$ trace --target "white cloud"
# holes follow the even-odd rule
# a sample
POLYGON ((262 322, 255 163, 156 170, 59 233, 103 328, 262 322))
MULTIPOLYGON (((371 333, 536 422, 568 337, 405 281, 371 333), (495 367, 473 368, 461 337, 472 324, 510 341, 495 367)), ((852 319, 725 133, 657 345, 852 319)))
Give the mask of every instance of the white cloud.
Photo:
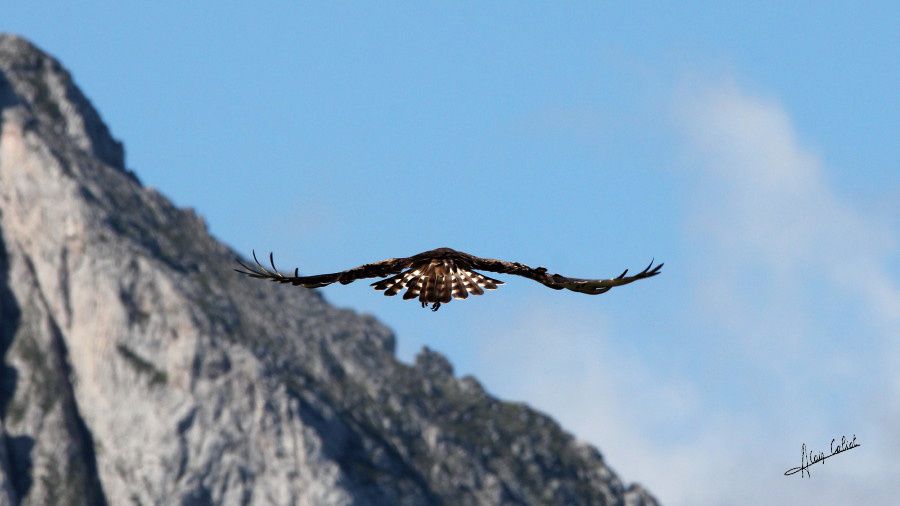
MULTIPOLYGON (((750 95, 731 82, 680 97, 679 119, 689 139, 699 188, 695 188, 691 228, 694 238, 704 238, 694 260, 711 271, 709 279, 699 287, 696 308, 718 315, 719 324, 740 346, 738 355, 761 366, 760 370, 785 387, 771 393, 774 406, 766 421, 786 425, 793 414, 821 426, 809 434, 843 429, 864 431, 870 443, 846 470, 848 477, 866 471, 851 484, 837 476, 824 478, 804 498, 830 491, 818 500, 841 505, 863 496, 886 502, 900 491, 892 476, 896 475, 895 451, 899 442, 896 431, 879 425, 882 419, 900 422, 896 412, 900 397, 897 338, 900 327, 900 288, 891 275, 890 262, 897 250, 897 235, 885 218, 866 214, 846 199, 830 180, 826 165, 799 138, 785 110, 774 101, 750 95)), ((791 487, 783 492, 794 492, 800 487, 791 487)))
POLYGON ((898 247, 896 234, 883 218, 862 214, 829 183, 825 166, 811 150, 802 145, 786 113, 776 102, 748 95, 731 82, 681 99, 679 117, 692 146, 698 184, 693 194, 691 228, 696 248, 693 267, 707 269, 710 274, 698 288, 697 309, 717 315, 718 322, 751 358, 765 362, 770 371, 796 383, 821 381, 820 372, 810 366, 798 375, 797 359, 803 358, 814 363, 828 362, 830 374, 862 384, 879 373, 888 377, 868 382, 882 384, 884 379, 895 378, 896 337, 900 324, 900 289, 888 266, 898 247))
POLYGON ((823 164, 813 152, 801 144, 787 115, 776 102, 744 94, 736 85, 729 83, 683 99, 679 109, 682 123, 692 143, 703 186, 696 195, 701 200, 695 201, 700 234, 712 238, 718 251, 730 256, 719 262, 724 268, 758 264, 775 271, 777 281, 795 284, 812 276, 826 277, 832 288, 847 290, 864 299, 876 317, 896 326, 900 321, 900 293, 887 268, 888 261, 897 251, 897 240, 887 223, 858 212, 829 185, 823 164))
POLYGON ((628 327, 618 328, 613 316, 579 313, 569 306, 526 307, 516 328, 488 328, 478 373, 494 393, 523 400, 551 414, 576 435, 597 445, 624 479, 641 481, 666 504, 889 503, 900 493, 895 458, 900 442, 895 428, 900 420, 900 355, 896 340, 900 322, 900 289, 888 270, 898 239, 886 221, 862 212, 835 189, 821 160, 800 140, 785 110, 775 102, 750 95, 731 82, 683 94, 678 99, 677 126, 685 135, 693 169, 685 176, 697 183, 686 197, 691 207, 686 217, 689 251, 682 252, 696 284, 678 289, 695 297, 671 302, 683 309, 671 328, 690 329, 679 339, 700 340, 709 351, 696 361, 720 361, 733 372, 713 377, 702 376, 706 368, 686 370, 674 376, 641 355, 622 352, 628 327), (863 446, 813 469, 813 479, 782 476, 783 470, 798 464, 801 443, 826 449, 831 438, 856 431, 863 446), (727 382, 726 389, 713 388, 712 382, 727 382), (845 321, 854 335, 843 335, 845 321))
POLYGON ((504 398, 520 399, 552 415, 579 438, 597 445, 611 465, 626 481, 639 480, 660 496, 684 504, 694 502, 704 490, 683 490, 683 483, 704 481, 703 473, 713 467, 687 465, 694 459, 707 457, 711 452, 702 450, 709 442, 697 445, 692 442, 667 443, 656 441, 646 435, 660 432, 667 425, 683 426, 695 422, 699 412, 696 393, 691 385, 670 378, 665 381, 634 357, 626 356, 610 344, 608 323, 603 320, 590 320, 559 305, 553 306, 530 304, 525 308, 517 326, 482 329, 487 336, 477 369, 490 390, 504 398))

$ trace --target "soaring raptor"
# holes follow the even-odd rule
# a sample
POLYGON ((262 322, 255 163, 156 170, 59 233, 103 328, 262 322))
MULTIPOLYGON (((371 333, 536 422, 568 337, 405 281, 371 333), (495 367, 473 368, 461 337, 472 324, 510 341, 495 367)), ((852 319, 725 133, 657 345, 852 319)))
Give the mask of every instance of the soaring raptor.
POLYGON ((533 268, 520 263, 479 257, 448 248, 439 248, 404 258, 393 258, 357 267, 341 272, 301 277, 297 268, 291 276, 280 273, 274 265, 272 253, 269 254, 270 269, 261 264, 253 252, 256 267, 251 267, 237 260, 243 269, 234 270, 251 277, 313 288, 318 288, 337 282, 348 284, 358 279, 371 278, 385 278, 370 284, 377 290, 383 290, 386 296, 393 296, 406 289, 402 299, 418 298, 423 308, 430 303, 432 311, 437 311, 442 303, 449 303, 453 298, 466 299, 469 294, 482 295, 485 289, 492 290, 504 282, 486 276, 476 271, 480 270, 526 277, 556 290, 565 289, 592 295, 602 294, 614 287, 623 285, 659 274, 662 262, 654 267, 652 262, 642 271, 632 276, 627 276, 627 269, 616 278, 606 279, 587 279, 571 278, 556 274, 548 274, 545 267, 533 268))

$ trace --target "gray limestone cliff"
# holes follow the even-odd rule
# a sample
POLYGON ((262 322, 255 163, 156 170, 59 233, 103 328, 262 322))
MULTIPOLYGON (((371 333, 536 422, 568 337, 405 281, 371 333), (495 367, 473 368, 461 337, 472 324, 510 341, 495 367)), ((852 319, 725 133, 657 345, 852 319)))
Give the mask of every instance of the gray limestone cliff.
POLYGON ((373 318, 331 306, 315 291, 250 281, 231 272, 235 253, 209 235, 203 220, 190 210, 180 209, 125 170, 123 150, 61 64, 20 37, 0 35, 0 442, 0 503, 37 505, 372 504, 657 504, 641 486, 623 484, 594 448, 578 442, 550 418, 525 406, 494 399, 472 378, 456 378, 447 359, 425 348, 411 366, 395 359, 393 333, 373 318))

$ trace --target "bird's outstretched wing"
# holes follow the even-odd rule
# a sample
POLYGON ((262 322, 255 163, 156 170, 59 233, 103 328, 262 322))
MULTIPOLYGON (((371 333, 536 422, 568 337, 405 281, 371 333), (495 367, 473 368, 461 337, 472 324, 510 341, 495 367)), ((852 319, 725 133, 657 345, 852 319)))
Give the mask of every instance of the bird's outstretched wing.
POLYGON ((283 274, 275 267, 272 253, 269 254, 269 262, 271 270, 260 263, 256 256, 254 250, 253 257, 257 267, 249 266, 240 260, 236 259, 243 269, 233 269, 236 271, 254 278, 271 280, 271 281, 309 288, 319 288, 337 282, 348 284, 358 279, 384 277, 399 273, 410 265, 410 258, 393 258, 360 266, 344 271, 334 273, 308 276, 299 276, 299 270, 295 269, 293 276, 283 274))
POLYGON ((477 257, 472 255, 465 254, 472 268, 494 272, 522 276, 536 281, 554 289, 564 289, 592 295, 605 293, 612 288, 657 275, 664 264, 653 265, 653 260, 643 271, 631 276, 627 276, 627 269, 617 277, 608 279, 590 279, 572 278, 556 274, 548 274, 547 269, 542 267, 535 268, 516 262, 477 257))
POLYGON ((447 248, 439 248, 404 258, 393 258, 335 273, 310 276, 300 276, 296 268, 292 276, 283 274, 275 267, 272 254, 268 254, 271 270, 258 261, 254 251, 253 257, 257 267, 250 266, 237 259, 242 268, 234 270, 250 277, 311 288, 319 288, 336 282, 347 284, 361 278, 383 278, 371 284, 375 289, 383 291, 385 295, 392 296, 404 290, 403 299, 418 298, 423 307, 432 304, 432 311, 454 298, 465 299, 469 294, 478 295, 496 288, 504 282, 483 275, 477 270, 522 276, 531 279, 556 290, 564 289, 592 295, 602 294, 614 287, 623 285, 659 274, 663 264, 654 265, 652 261, 644 270, 632 276, 627 276, 627 269, 617 277, 609 279, 589 279, 571 278, 557 274, 548 274, 547 269, 542 267, 534 268, 520 263, 479 257, 447 248))

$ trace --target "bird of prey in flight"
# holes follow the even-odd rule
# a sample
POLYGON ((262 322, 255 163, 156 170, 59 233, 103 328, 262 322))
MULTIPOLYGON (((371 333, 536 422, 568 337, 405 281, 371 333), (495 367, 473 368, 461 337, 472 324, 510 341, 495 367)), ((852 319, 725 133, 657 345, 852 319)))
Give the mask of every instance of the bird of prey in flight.
POLYGON ((337 282, 348 284, 358 279, 371 278, 384 278, 371 284, 377 290, 382 290, 386 296, 393 296, 404 290, 403 299, 418 299, 423 308, 430 303, 432 311, 437 311, 442 303, 449 303, 453 298, 465 299, 470 295, 482 295, 485 289, 492 290, 504 282, 481 274, 475 270, 522 276, 531 279, 555 290, 565 289, 592 295, 602 294, 613 288, 659 274, 663 264, 653 265, 652 261, 643 271, 627 277, 627 269, 617 277, 609 279, 584 279, 567 277, 557 274, 548 274, 545 267, 533 268, 520 263, 479 257, 449 248, 439 248, 404 258, 393 258, 334 273, 300 277, 296 268, 292 276, 280 273, 275 266, 272 253, 269 254, 270 269, 261 264, 253 252, 256 267, 251 267, 237 260, 243 269, 234 270, 251 277, 310 288, 318 288, 337 282))

